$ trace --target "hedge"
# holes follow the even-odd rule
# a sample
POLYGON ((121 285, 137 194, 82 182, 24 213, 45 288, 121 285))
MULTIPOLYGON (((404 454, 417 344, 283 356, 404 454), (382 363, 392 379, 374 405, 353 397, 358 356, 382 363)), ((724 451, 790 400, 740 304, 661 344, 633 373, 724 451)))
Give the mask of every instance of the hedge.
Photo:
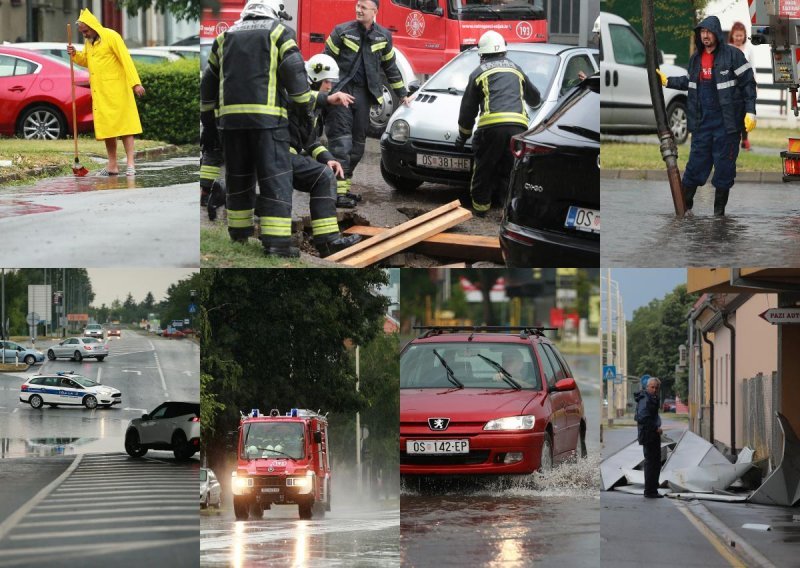
POLYGON ((160 140, 175 144, 187 144, 199 142, 199 92, 200 76, 199 61, 189 59, 161 64, 135 64, 146 93, 145 97, 137 98, 137 104, 143 129, 142 137, 153 140, 160 140))

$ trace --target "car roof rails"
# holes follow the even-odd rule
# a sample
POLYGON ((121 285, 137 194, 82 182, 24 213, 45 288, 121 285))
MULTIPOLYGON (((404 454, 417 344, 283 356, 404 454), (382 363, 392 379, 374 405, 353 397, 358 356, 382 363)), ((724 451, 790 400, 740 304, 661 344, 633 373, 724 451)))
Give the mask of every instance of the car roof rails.
POLYGON ((471 341, 475 333, 499 333, 506 332, 506 333, 518 331, 520 339, 526 339, 530 336, 534 336, 545 337, 544 331, 557 331, 557 328, 538 326, 415 326, 411 329, 425 331, 417 339, 421 339, 446 333, 471 332, 468 340, 471 341))

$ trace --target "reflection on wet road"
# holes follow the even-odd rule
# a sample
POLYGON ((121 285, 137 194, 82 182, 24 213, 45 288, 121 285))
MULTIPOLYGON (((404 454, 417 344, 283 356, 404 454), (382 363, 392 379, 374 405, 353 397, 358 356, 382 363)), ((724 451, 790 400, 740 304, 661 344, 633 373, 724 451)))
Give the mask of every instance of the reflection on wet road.
POLYGON ((252 566, 285 566, 315 568, 342 566, 387 567, 398 568, 399 513, 397 509, 385 511, 367 511, 335 507, 324 519, 297 520, 297 507, 284 506, 266 512, 262 521, 235 521, 230 513, 217 517, 201 516, 201 566, 222 565, 235 567, 252 566))
POLYGON ((690 266, 793 266, 800 263, 800 195, 796 184, 737 184, 732 188, 726 218, 713 218, 713 187, 699 188, 694 207, 695 217, 676 219, 668 185, 664 182, 617 180, 602 180, 601 184, 605 227, 601 241, 601 265, 641 267, 690 266))

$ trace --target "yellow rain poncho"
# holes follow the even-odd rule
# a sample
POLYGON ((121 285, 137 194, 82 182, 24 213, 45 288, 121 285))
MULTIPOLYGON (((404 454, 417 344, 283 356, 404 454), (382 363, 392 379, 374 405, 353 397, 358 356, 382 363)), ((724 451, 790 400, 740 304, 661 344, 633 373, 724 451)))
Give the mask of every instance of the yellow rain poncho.
POLYGON ((133 87, 141 82, 129 53, 120 35, 112 29, 104 28, 94 15, 87 9, 83 9, 78 20, 93 29, 99 35, 94 43, 85 40, 83 51, 76 51, 73 59, 77 64, 89 68, 95 135, 97 140, 141 133, 142 129, 136 104, 133 87))

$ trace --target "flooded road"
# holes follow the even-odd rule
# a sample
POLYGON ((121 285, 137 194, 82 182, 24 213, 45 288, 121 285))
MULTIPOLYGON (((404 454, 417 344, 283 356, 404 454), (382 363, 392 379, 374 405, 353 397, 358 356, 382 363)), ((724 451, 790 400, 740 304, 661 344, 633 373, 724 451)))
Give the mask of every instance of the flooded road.
POLYGON ((94 177, 90 176, 79 178, 72 176, 42 179, 31 185, 11 187, 0 189, 0 222, 5 246, 0 254, 0 263, 13 264, 23 258, 27 267, 43 266, 57 257, 60 266, 197 266, 199 262, 199 227, 197 216, 199 168, 197 156, 184 156, 137 164, 137 176, 94 177))
POLYGON ((599 566, 600 525, 599 476, 600 362, 597 356, 565 356, 575 375, 584 402, 587 425, 587 458, 574 463, 564 463, 546 474, 538 473, 516 480, 511 487, 501 487, 491 482, 459 483, 404 483, 401 495, 401 560, 404 567, 413 568, 451 566, 523 567, 528 566, 599 566))
POLYGON ((601 241, 601 264, 623 267, 726 266, 793 266, 800 263, 800 188, 795 184, 760 184, 738 183, 732 188, 725 218, 713 218, 713 188, 709 186, 698 189, 694 207, 694 218, 676 219, 667 182, 603 179, 601 183, 605 228, 601 241))

